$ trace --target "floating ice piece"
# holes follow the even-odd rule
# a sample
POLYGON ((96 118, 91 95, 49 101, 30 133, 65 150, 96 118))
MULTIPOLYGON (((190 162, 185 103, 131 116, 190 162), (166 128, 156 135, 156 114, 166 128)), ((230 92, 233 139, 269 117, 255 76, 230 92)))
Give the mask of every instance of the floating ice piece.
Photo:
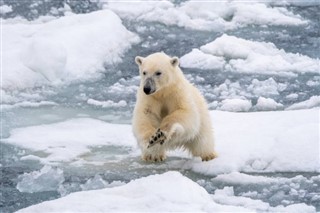
POLYGON ((246 112, 250 110, 252 106, 252 104, 250 100, 236 99, 227 99, 222 101, 222 105, 217 109, 224 111, 239 112, 246 112))
POLYGON ((81 189, 85 191, 88 190, 93 190, 100 189, 108 187, 108 188, 113 187, 122 186, 120 185, 125 185, 125 183, 120 181, 114 181, 110 183, 106 183, 108 182, 104 181, 103 178, 98 174, 92 178, 88 180, 87 180, 85 184, 80 185, 81 189))
POLYGON ((222 203, 226 205, 241 206, 249 209, 261 211, 268 211, 270 208, 269 204, 259 200, 254 200, 249 198, 243 197, 237 197, 234 195, 234 191, 233 187, 224 187, 224 188, 219 190, 219 189, 215 191, 215 193, 213 196, 213 200, 218 203, 222 203))
POLYGON ((2 25, 3 39, 3 63, 2 82, 1 87, 7 89, 23 88, 46 84, 58 84, 62 81, 72 81, 98 77, 100 73, 105 70, 104 66, 120 62, 122 54, 134 43, 139 41, 138 36, 127 30, 123 25, 119 17, 110 10, 103 10, 85 14, 80 14, 67 16, 42 23, 37 21, 17 23, 13 24, 8 21, 3 21, 2 25))
MULTIPOLYGON (((212 61, 224 59, 224 70, 228 71, 250 73, 293 75, 293 73, 302 73, 307 72, 318 73, 319 71, 320 59, 314 59, 304 55, 285 52, 283 49, 278 49, 273 43, 259 42, 247 40, 224 34, 220 37, 209 43, 202 46, 198 49, 193 50, 185 55, 181 57, 181 67, 194 67, 197 65, 202 65, 201 69, 216 69, 216 66, 212 66, 211 63, 199 63, 199 58, 203 58, 204 54, 206 61, 212 61)), ((222 65, 222 62, 218 63, 222 65)))
POLYGON ((268 5, 257 1, 253 1, 249 4, 245 2, 229 1, 212 2, 208 1, 206 2, 188 1, 183 4, 181 4, 180 11, 186 13, 191 19, 195 24, 199 24, 198 28, 199 27, 203 26, 204 28, 213 29, 220 26, 220 29, 216 28, 215 30, 219 29, 219 31, 225 29, 236 28, 247 25, 251 24, 260 25, 273 25, 277 26, 282 25, 300 25, 307 24, 307 21, 303 20, 301 16, 295 15, 291 12, 284 8, 269 7, 268 5))
POLYGON ((21 161, 37 161, 41 163, 42 164, 46 164, 48 163, 45 158, 42 158, 38 156, 32 155, 27 155, 20 158, 21 161))
POLYGON ((287 86, 286 84, 282 83, 277 83, 273 78, 269 78, 269 79, 262 81, 255 79, 252 80, 251 85, 249 85, 247 89, 254 94, 258 96, 264 96, 266 97, 275 95, 279 95, 279 92, 283 91, 287 86))
POLYGON ((152 22, 159 22, 168 25, 175 25, 191 29, 208 31, 212 30, 217 31, 222 31, 228 29, 233 29, 250 24, 265 25, 303 25, 309 23, 302 19, 299 15, 295 15, 284 8, 270 7, 264 3, 253 2, 249 4, 229 1, 230 2, 210 2, 188 1, 184 2, 179 5, 176 5, 170 1, 142 1, 126 2, 124 5, 122 2, 109 1, 104 7, 116 12, 121 17, 125 19, 152 22))
POLYGON ((92 179, 86 180, 88 181, 84 184, 83 184, 80 186, 82 190, 92 190, 105 188, 108 184, 108 183, 103 180, 101 176, 97 174, 98 175, 95 175, 92 179))
POLYGON ((22 101, 24 102, 20 102, 15 104, 9 105, 11 104, 4 104, 2 105, 2 109, 10 109, 20 107, 31 108, 43 106, 54 106, 58 105, 57 103, 50 101, 31 102, 29 101, 22 101))
POLYGON ((318 86, 320 85, 320 81, 317 81, 309 80, 306 84, 311 87, 318 86))
POLYGON ((180 63, 185 67, 192 68, 213 69, 223 69, 223 68, 226 63, 223 57, 217 56, 215 57, 210 54, 207 54, 202 52, 198 49, 193 49, 190 53, 185 55, 180 59, 180 63))
POLYGON ((6 14, 12 12, 12 6, 8 5, 1 5, 0 8, 0 13, 1 15, 6 14))
POLYGON ((33 150, 41 151, 50 154, 47 158, 48 161, 68 161, 76 159, 80 155, 89 152, 91 147, 101 145, 128 146, 132 147, 136 144, 131 131, 131 127, 128 125, 110 124, 102 121, 88 118, 80 118, 78 119, 73 119, 62 122, 51 124, 27 127, 13 130, 10 138, 3 140, 13 144, 33 150), (123 134, 119 134, 119 130, 123 131, 123 134))
POLYGON ((217 211, 244 211, 248 209, 232 206, 224 206, 215 203, 205 189, 200 186, 196 183, 177 172, 169 172, 159 175, 153 175, 140 179, 134 180, 123 186, 98 190, 74 193, 59 199, 45 202, 23 209, 17 212, 44 212, 42 211, 58 212, 62 211, 75 212, 83 211, 88 212, 121 212, 130 211, 139 212, 144 211, 148 212, 153 211, 161 212, 176 211, 184 211, 193 212, 204 211, 208 212, 217 211))
POLYGON ((285 207, 283 206, 279 206, 273 207, 271 206, 267 203, 260 200, 257 200, 245 197, 237 196, 234 195, 234 191, 233 187, 224 187, 223 189, 219 189, 215 191, 214 195, 212 197, 214 201, 220 204, 222 204, 226 206, 236 206, 245 208, 252 211, 263 212, 298 212, 315 212, 315 208, 313 206, 309 206, 305 204, 297 204, 289 205, 285 207))
POLYGON ((300 96, 296 93, 292 93, 288 95, 285 97, 285 98, 289 100, 298 100, 296 99, 300 96))
POLYGON ((311 98, 305 101, 298 103, 296 103, 286 108, 286 110, 293 110, 304 109, 309 108, 320 107, 320 96, 312 96, 311 98))
POLYGON ((88 104, 97 106, 101 106, 103 108, 121 107, 123 107, 127 106, 127 102, 124 100, 122 100, 117 103, 110 100, 104 101, 99 101, 92 99, 88 99, 87 102, 88 104))
POLYGON ((242 173, 236 172, 231 172, 233 173, 225 174, 221 174, 214 178, 212 179, 215 181, 219 181, 230 184, 237 184, 244 185, 253 184, 257 185, 260 184, 262 185, 275 183, 279 181, 279 179, 275 178, 260 176, 254 176, 242 173))
POLYGON ((45 211, 50 212, 125 212, 129 211, 134 212, 225 212, 271 211, 272 212, 278 211, 293 212, 315 212, 315 208, 304 204, 300 204, 290 205, 286 207, 281 206, 271 207, 269 204, 259 200, 254 200, 250 198, 235 196, 234 191, 232 187, 226 187, 220 190, 216 190, 214 195, 210 195, 203 187, 177 172, 170 171, 160 175, 152 175, 140 179, 134 180, 123 186, 83 192, 77 192, 58 199, 37 204, 18 211, 19 212, 32 212, 36 213, 45 211))
POLYGON ((320 5, 320 2, 317 0, 300 1, 292 0, 284 0, 280 1, 276 0, 267 0, 263 1, 266 2, 271 5, 282 6, 287 6, 291 5, 300 6, 313 6, 320 5))
POLYGON ((270 98, 259 97, 256 105, 254 106, 255 108, 256 109, 260 111, 271 111, 278 110, 283 108, 283 105, 270 98))
POLYGON ((238 81, 232 82, 228 79, 223 83, 218 86, 215 86, 213 90, 213 94, 223 99, 240 99, 247 96, 249 96, 251 95, 247 92, 245 90, 242 86, 238 81))
POLYGON ((39 171, 35 171, 30 173, 26 173, 22 175, 18 176, 20 180, 17 185, 17 189, 21 192, 25 192, 32 193, 37 192, 52 191, 56 191, 59 187, 64 181, 64 175, 62 170, 58 168, 54 168, 50 166, 45 166, 39 171))

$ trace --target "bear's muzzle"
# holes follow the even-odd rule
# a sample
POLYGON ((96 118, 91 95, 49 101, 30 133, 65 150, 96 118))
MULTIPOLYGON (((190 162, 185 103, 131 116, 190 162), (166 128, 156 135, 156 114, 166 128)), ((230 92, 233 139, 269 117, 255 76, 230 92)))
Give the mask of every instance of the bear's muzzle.
POLYGON ((144 93, 147 95, 149 95, 155 92, 156 91, 155 84, 154 80, 151 78, 147 78, 145 81, 145 83, 143 89, 144 93))

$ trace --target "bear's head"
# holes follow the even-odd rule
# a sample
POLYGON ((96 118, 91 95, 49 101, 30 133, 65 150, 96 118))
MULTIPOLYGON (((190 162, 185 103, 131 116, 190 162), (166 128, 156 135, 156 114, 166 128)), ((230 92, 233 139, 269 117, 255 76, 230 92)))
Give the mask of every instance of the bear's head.
POLYGON ((176 72, 178 71, 179 59, 176 57, 172 57, 172 58, 165 54, 166 53, 160 52, 162 53, 155 53, 148 56, 144 58, 145 57, 137 56, 134 61, 138 64, 141 78, 141 86, 143 86, 143 90, 146 95, 151 95, 172 84, 175 83, 176 72))

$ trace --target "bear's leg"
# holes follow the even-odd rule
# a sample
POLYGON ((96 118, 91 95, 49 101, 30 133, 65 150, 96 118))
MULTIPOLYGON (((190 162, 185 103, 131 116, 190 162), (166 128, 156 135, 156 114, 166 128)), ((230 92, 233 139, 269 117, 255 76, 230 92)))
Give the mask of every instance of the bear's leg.
MULTIPOLYGON (((165 142, 166 144, 166 147, 170 147, 170 145, 166 142, 170 140, 170 139, 174 139, 174 136, 183 136, 181 135, 184 131, 184 128, 178 123, 176 123, 172 125, 170 130, 168 131, 163 130, 160 128, 157 129, 154 134, 150 137, 149 142, 148 148, 152 147, 157 144, 159 144, 161 147, 165 142)), ((169 143, 175 142, 171 140, 171 142, 169 143)), ((173 145, 172 143, 171 146, 173 145)))
POLYGON ((217 155, 215 151, 214 150, 214 146, 213 139, 210 137, 206 138, 200 136, 195 139, 186 143, 185 146, 191 153, 193 156, 197 157, 201 157, 202 161, 208 161, 213 159, 217 157, 217 155))
POLYGON ((135 136, 142 151, 142 155, 141 158, 146 161, 151 162, 157 162, 165 160, 166 156, 165 153, 165 149, 163 146, 159 146, 149 147, 150 146, 150 142, 153 136, 153 141, 155 141, 154 135, 157 133, 157 128, 160 124, 160 123, 157 119, 147 116, 150 114, 141 112, 140 114, 138 113, 135 114, 139 114, 139 119, 133 119, 133 131, 135 136))
MULTIPOLYGON (((139 142, 142 152, 142 159, 148 162, 160 162, 165 160, 166 158, 165 151, 165 147, 161 145, 155 146, 150 147, 150 142, 151 140, 155 141, 154 136, 149 136, 151 137, 145 137, 149 139, 143 139, 139 142), (152 138, 154 139, 151 139, 152 138)), ((154 142, 153 146, 155 144, 154 142)), ((160 145, 160 142, 159 143, 160 145)))
POLYGON ((167 134, 161 130, 159 129, 157 129, 155 133, 151 136, 149 140, 149 144, 147 148, 149 148, 157 144, 158 142, 161 146, 167 139, 167 134))
POLYGON ((153 134, 150 138, 148 147, 152 147, 157 144, 157 146, 162 146, 164 143, 166 147, 173 147, 177 146, 180 142, 178 141, 185 141, 195 137, 194 133, 196 129, 199 129, 200 124, 200 120, 196 114, 191 111, 185 110, 177 110, 172 113, 164 118, 161 122, 160 126, 153 134))
POLYGON ((164 133, 160 132, 159 128, 158 130, 155 131, 151 136, 147 137, 148 139, 142 141, 141 145, 140 143, 142 150, 142 159, 148 162, 160 162, 165 160, 166 158, 165 151, 165 147, 163 146, 162 145, 166 139, 164 133), (160 144, 155 146, 154 145, 158 143, 160 144))

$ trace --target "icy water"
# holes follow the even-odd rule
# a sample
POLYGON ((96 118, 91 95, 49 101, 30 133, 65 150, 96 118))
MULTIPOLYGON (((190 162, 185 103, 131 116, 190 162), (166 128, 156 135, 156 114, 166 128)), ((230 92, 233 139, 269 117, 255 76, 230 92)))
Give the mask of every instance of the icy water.
MULTIPOLYGON (((22 158, 28 155, 42 156, 46 153, 34 152, 1 142, 1 175, 0 212, 13 212, 19 209, 41 202, 61 197, 73 192, 121 185, 134 179, 175 169, 200 184, 210 193, 228 186, 233 187, 235 196, 242 196, 261 200, 273 206, 303 203, 314 206, 320 212, 320 178, 318 173, 251 173, 247 175, 268 177, 279 180, 277 183, 254 182, 245 184, 241 183, 222 181, 213 176, 208 176, 193 172, 185 165, 188 159, 181 157, 169 157, 166 162, 158 164, 148 164, 141 161, 139 157, 130 155, 132 150, 128 148, 110 146, 96 147, 92 148, 90 153, 80 156, 89 164, 79 165, 64 163, 58 163, 49 167, 43 173, 43 178, 39 180, 32 180, 33 185, 23 185, 23 174, 43 170, 43 165, 36 160, 22 158)), ((134 57, 138 55, 145 56, 156 51, 164 51, 168 54, 180 57, 192 50, 212 41, 224 32, 200 31, 190 30, 174 26, 169 27, 163 24, 154 22, 149 23, 124 20, 123 24, 131 31, 137 33, 143 41, 129 49, 124 56, 125 60, 121 63, 106 67, 104 73, 100 78, 86 82, 75 82, 58 88, 47 86, 25 90, 11 92, 20 101, 31 101, 37 99, 55 102, 55 106, 26 107, 16 106, 1 111, 1 138, 5 139, 10 136, 10 131, 14 128, 53 123, 79 117, 90 117, 113 123, 121 123, 130 124, 137 86, 139 82, 137 67, 134 62, 134 57), (87 99, 92 99, 102 101, 111 100, 117 103, 122 100, 126 101, 127 105, 120 107, 103 108, 89 104, 87 99)), ((320 95, 320 75, 312 73, 299 74, 292 76, 256 74, 247 74, 214 70, 186 69, 182 69, 189 80, 197 86, 205 96, 212 109, 216 109, 215 101, 241 96, 251 101, 254 106, 260 96, 269 97, 282 104, 284 108, 309 99, 313 96, 320 95), (251 89, 255 84, 262 85, 269 85, 270 90, 259 92, 251 89), (299 94, 297 98, 290 98, 293 94, 299 94), (224 90, 218 90, 222 84, 224 90)), ((312 22, 307 29, 303 26, 262 27, 253 25, 234 30, 228 31, 228 35, 234 35, 242 38, 275 43, 278 48, 282 48, 287 52, 299 53, 314 58, 320 58, 319 6, 305 7, 290 6, 289 10, 312 22)), ((250 111, 256 111, 253 107, 250 111)))
POLYGON ((252 177, 263 177, 278 180, 277 182, 259 181, 261 182, 245 183, 237 182, 237 180, 229 182, 224 180, 220 180, 214 176, 208 176, 195 173, 184 167, 188 160, 180 157, 169 157, 165 163, 149 164, 142 162, 139 157, 127 157, 130 151, 120 147, 108 146, 93 149, 90 153, 81 157, 89 164, 78 166, 73 166, 66 164, 60 164, 56 166, 51 166, 49 171, 42 172, 42 178, 35 179, 35 176, 25 182, 22 182, 22 177, 24 173, 29 173, 32 171, 41 169, 42 165, 31 160, 20 161, 19 158, 27 154, 28 151, 23 150, 7 145, 2 145, 3 158, 2 163, 3 167, 1 171, 2 180, 1 208, 2 212, 11 212, 30 205, 57 198, 64 196, 72 192, 97 189, 122 185, 134 179, 154 174, 159 174, 169 171, 178 171, 204 187, 209 193, 213 193, 217 189, 223 189, 226 187, 233 187, 235 196, 241 196, 264 201, 272 206, 287 205, 297 203, 303 203, 315 206, 319 212, 320 207, 318 199, 314 199, 319 195, 320 176, 316 173, 246 173, 252 177), (102 165, 97 165, 98 161, 102 165), (17 186, 18 183, 23 185, 17 186))

